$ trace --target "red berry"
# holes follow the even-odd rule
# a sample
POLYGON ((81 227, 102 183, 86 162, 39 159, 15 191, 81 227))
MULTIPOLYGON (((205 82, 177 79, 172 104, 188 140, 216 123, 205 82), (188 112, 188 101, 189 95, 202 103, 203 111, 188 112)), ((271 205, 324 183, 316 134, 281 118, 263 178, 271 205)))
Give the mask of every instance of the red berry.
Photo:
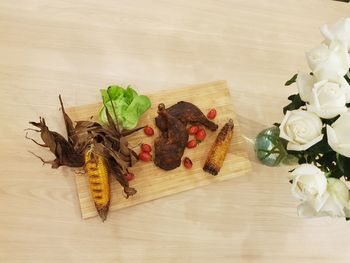
POLYGON ((217 113, 216 109, 212 108, 214 109, 212 109, 208 112, 207 117, 210 119, 214 119, 216 117, 217 113))
POLYGON ((144 152, 151 152, 152 151, 152 147, 148 144, 141 144, 141 150, 144 152))
POLYGON ((187 157, 185 157, 183 161, 183 163, 184 167, 188 169, 192 168, 192 161, 187 157))
POLYGON ((147 162, 151 160, 152 158, 151 154, 148 152, 140 152, 138 156, 140 160, 145 161, 143 162, 147 162))
POLYGON ((197 141, 193 139, 187 142, 187 148, 195 148, 197 145, 197 141))
POLYGON ((152 128, 148 126, 147 125, 144 129, 144 133, 148 136, 150 136, 154 135, 154 131, 153 128, 152 128))
POLYGON ((206 133, 204 129, 199 129, 197 133, 196 134, 196 139, 200 141, 203 141, 205 139, 206 135, 206 133))
POLYGON ((199 128, 197 125, 193 125, 189 127, 188 132, 189 135, 193 135, 196 134, 199 128))
POLYGON ((135 177, 133 173, 128 172, 124 174, 125 177, 127 181, 130 181, 134 179, 134 177, 135 177))

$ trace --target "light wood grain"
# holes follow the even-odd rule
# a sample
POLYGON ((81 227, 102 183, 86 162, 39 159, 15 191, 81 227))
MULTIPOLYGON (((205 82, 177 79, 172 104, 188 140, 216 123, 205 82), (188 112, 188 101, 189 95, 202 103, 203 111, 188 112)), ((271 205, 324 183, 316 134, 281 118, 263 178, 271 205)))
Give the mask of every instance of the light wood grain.
POLYGON ((0 262, 242 262, 289 262, 293 263, 328 262, 349 262, 350 224, 341 219, 298 219, 296 212, 297 201, 292 198, 287 176, 289 167, 267 168, 256 162, 251 141, 259 131, 282 118, 281 108, 287 104, 287 96, 296 92, 296 86, 283 87, 283 83, 299 70, 308 70, 304 53, 322 40, 319 29, 322 24, 334 22, 350 13, 350 4, 327 0, 254 0, 192 0, 158 0, 103 0, 20 0, 16 1, 0 1, 0 136, 0 262), (208 82, 219 79, 227 80, 234 102, 236 115, 243 135, 248 145, 253 171, 245 176, 199 188, 124 209, 110 214, 108 220, 102 224, 98 217, 82 221, 74 177, 70 169, 61 168, 57 170, 44 166, 26 150, 31 150, 50 160, 54 156, 23 138, 29 120, 38 120, 38 116, 45 116, 49 126, 64 134, 64 128, 57 95, 62 93, 67 107, 96 103, 100 98, 98 90, 111 84, 132 85, 142 93, 152 93, 162 90, 208 82))
MULTIPOLYGON (((128 137, 128 142, 131 147, 139 145, 141 143, 148 143, 153 146, 154 138, 159 136, 159 131, 155 126, 154 118, 157 116, 157 105, 162 102, 169 107, 182 100, 189 101, 197 106, 205 113, 209 111, 212 107, 216 107, 218 114, 215 123, 219 125, 219 129, 215 132, 207 131, 207 136, 203 142, 194 149, 185 149, 184 155, 190 158, 194 165, 190 171, 182 166, 172 171, 165 171, 155 166, 153 162, 146 163, 141 161, 136 164, 130 171, 136 175, 135 179, 130 184, 130 186, 136 188, 139 193, 127 199, 122 198, 123 192, 122 187, 111 177, 111 196, 110 211, 114 211, 181 192, 202 186, 234 178, 238 176, 245 175, 251 170, 251 165, 248 159, 247 147, 246 143, 241 135, 239 124, 236 118, 232 101, 227 85, 225 81, 218 81, 206 84, 200 84, 188 87, 180 88, 168 91, 162 91, 152 94, 148 94, 152 104, 151 108, 144 114, 140 120, 139 125, 142 126, 148 125, 154 128, 156 134, 151 138, 148 137, 141 131, 128 137), (231 117, 234 121, 235 126, 233 138, 223 166, 218 176, 213 176, 206 173, 202 170, 210 149, 219 131, 231 117)), ((76 181, 81 210, 83 218, 89 218, 97 215, 96 209, 93 202, 88 186, 88 180, 86 176, 76 175, 76 181)), ((101 103, 72 108, 68 108, 67 112, 74 121, 83 120, 89 120, 93 115, 93 120, 98 121, 98 112, 101 107, 101 103)), ((134 149, 139 152, 139 146, 134 149)))

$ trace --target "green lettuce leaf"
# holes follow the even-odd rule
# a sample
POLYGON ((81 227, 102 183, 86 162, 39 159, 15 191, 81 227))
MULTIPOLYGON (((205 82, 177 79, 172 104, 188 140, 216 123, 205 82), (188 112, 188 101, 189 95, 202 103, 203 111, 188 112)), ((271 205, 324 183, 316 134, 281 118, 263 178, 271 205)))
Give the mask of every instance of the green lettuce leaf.
POLYGON ((137 97, 138 95, 136 91, 129 86, 128 86, 124 93, 124 98, 126 102, 130 105, 132 103, 133 99, 137 97))
POLYGON ((104 105, 100 110, 99 114, 99 118, 102 123, 106 124, 108 123, 105 108, 106 106, 112 117, 122 128, 127 130, 135 128, 142 114, 146 111, 151 107, 151 103, 148 97, 143 95, 138 95, 136 91, 131 87, 129 86, 125 89, 119 86, 111 86, 107 89, 102 89, 101 94, 103 101, 104 105), (112 102, 115 110, 115 113, 113 109, 112 102))
POLYGON ((118 86, 110 86, 106 89, 102 89, 100 90, 102 97, 104 103, 108 103, 106 102, 110 101, 110 96, 112 100, 116 100, 118 97, 123 96, 125 91, 122 87, 118 86), (107 91, 108 89, 108 93, 107 91))

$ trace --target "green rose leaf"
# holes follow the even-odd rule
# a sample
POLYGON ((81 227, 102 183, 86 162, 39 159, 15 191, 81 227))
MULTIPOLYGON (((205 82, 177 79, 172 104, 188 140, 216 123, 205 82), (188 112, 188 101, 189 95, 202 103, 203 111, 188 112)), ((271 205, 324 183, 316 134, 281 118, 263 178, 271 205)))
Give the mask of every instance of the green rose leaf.
POLYGON ((337 158, 338 163, 337 163, 340 168, 344 173, 344 178, 348 181, 350 181, 350 158, 344 156, 338 155, 337 158))
POLYGON ((288 86, 296 82, 296 81, 298 74, 295 74, 290 80, 286 81, 285 86, 288 86))
POLYGON ((331 147, 329 146, 326 135, 324 135, 323 139, 319 142, 312 146, 309 149, 305 150, 310 154, 316 155, 319 154, 323 154, 328 153, 333 151, 331 147))
POLYGON ((291 95, 287 98, 292 102, 283 108, 283 112, 285 115, 287 111, 290 111, 298 109, 303 106, 305 106, 305 102, 301 100, 301 98, 299 94, 293 94, 295 95, 291 95))

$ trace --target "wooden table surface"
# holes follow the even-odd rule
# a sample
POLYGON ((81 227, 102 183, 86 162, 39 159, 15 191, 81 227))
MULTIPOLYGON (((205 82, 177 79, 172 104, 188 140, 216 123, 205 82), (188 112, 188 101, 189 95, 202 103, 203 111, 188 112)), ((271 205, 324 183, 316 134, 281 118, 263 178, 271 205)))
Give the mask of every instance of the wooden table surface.
POLYGON ((295 87, 286 88, 282 84, 298 70, 307 69, 304 52, 321 42, 320 26, 350 14, 350 4, 330 1, 260 0, 253 1, 241 0, 153 1, 85 0, 48 1, 41 0, 31 1, 0 1, 0 119, 1 123, 0 150, 1 169, 0 176, 0 262, 349 262, 350 224, 341 219, 303 219, 296 216, 297 201, 290 194, 287 167, 267 168, 256 162, 251 141, 259 131, 282 118, 281 108, 287 103, 286 96, 296 91, 295 87), (212 81, 220 79, 228 81, 243 134, 246 138, 254 171, 247 176, 186 192, 111 213, 104 224, 97 218, 82 221, 72 171, 66 167, 55 170, 43 165, 26 150, 31 150, 46 157, 50 155, 23 137, 29 120, 38 120, 38 116, 46 116, 49 126, 63 132, 63 121, 58 108, 58 94, 63 94, 67 107, 97 102, 100 98, 98 89, 114 83, 134 86, 142 93, 212 81))

